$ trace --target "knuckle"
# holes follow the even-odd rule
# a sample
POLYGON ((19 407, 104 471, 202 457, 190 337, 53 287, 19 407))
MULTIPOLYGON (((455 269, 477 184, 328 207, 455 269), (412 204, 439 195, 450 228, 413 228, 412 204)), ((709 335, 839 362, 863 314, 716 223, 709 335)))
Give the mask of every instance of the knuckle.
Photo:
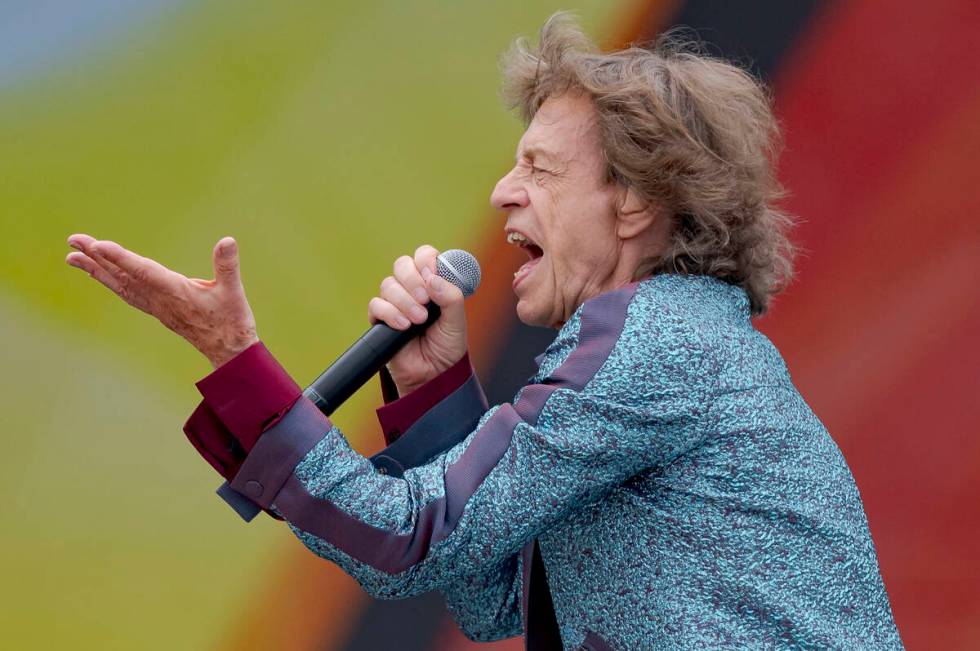
POLYGON ((116 261, 118 257, 116 250, 110 241, 99 241, 96 245, 97 248, 95 249, 100 256, 109 261, 112 262, 116 261))
POLYGON ((403 255, 396 259, 393 268, 396 273, 400 271, 404 272, 409 269, 414 267, 414 261, 411 257, 403 255))
POLYGON ((381 298, 375 297, 369 304, 369 314, 376 317, 382 317, 391 310, 391 304, 381 298))
POLYGON ((430 245, 422 245, 416 250, 415 257, 416 265, 421 268, 432 262, 438 256, 439 251, 430 245))
POLYGON ((388 276, 381 281, 380 285, 380 289, 383 293, 391 290, 394 286, 398 284, 394 277, 388 276))
POLYGON ((420 273, 422 269, 429 268, 431 271, 435 266, 435 261, 439 255, 439 251, 430 245, 423 245, 417 249, 415 259, 416 267, 420 273))

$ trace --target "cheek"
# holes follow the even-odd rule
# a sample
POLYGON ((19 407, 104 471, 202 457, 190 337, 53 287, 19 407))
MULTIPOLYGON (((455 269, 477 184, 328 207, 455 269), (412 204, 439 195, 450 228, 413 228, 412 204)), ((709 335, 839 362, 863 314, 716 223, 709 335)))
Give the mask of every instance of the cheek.
POLYGON ((594 243, 590 243, 581 233, 565 231, 557 238, 557 242, 547 260, 543 261, 549 264, 547 284, 543 288, 553 297, 563 297, 559 302, 566 303, 581 292, 598 270, 606 266, 605 257, 596 251, 594 243))
POLYGON ((540 208, 536 211, 542 223, 547 228, 546 259, 559 290, 566 286, 570 291, 575 289, 571 286, 585 282, 596 273, 600 273, 611 265, 615 266, 618 249, 614 223, 609 201, 602 192, 595 191, 587 192, 568 191, 560 192, 552 188, 539 188, 537 197, 540 208))
POLYGON ((555 264, 577 274, 587 276, 604 269, 611 264, 615 264, 618 250, 616 237, 613 231, 606 227, 601 218, 586 217, 568 224, 555 235, 560 242, 557 250, 561 253, 555 264))

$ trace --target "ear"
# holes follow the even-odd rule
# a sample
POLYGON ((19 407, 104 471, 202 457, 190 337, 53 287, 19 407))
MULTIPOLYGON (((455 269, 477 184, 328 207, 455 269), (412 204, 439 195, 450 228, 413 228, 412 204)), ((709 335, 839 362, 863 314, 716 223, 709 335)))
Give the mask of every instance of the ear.
POLYGON ((657 217, 659 212, 654 203, 644 198, 631 187, 627 187, 621 196, 618 212, 617 235, 622 241, 634 238, 650 229, 657 217))

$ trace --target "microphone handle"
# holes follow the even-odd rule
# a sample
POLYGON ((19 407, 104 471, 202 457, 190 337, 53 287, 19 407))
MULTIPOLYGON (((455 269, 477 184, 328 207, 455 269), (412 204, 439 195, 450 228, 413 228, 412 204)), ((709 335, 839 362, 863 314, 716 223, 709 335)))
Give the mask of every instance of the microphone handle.
POLYGON ((374 325, 327 368, 302 394, 309 399, 328 417, 385 365, 406 344, 421 333, 439 318, 441 311, 438 305, 430 302, 427 306, 428 318, 424 323, 411 325, 407 330, 399 331, 382 322, 374 325))

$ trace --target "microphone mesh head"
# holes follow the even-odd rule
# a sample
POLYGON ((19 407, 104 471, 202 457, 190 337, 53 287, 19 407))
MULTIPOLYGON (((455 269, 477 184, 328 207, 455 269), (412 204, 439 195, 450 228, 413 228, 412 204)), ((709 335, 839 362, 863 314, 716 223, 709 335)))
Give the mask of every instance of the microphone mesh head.
POLYGON ((481 270, 476 258, 464 250, 452 249, 442 252, 437 258, 437 274, 441 277, 455 285, 460 289, 465 297, 472 295, 479 286, 481 279, 481 270))

